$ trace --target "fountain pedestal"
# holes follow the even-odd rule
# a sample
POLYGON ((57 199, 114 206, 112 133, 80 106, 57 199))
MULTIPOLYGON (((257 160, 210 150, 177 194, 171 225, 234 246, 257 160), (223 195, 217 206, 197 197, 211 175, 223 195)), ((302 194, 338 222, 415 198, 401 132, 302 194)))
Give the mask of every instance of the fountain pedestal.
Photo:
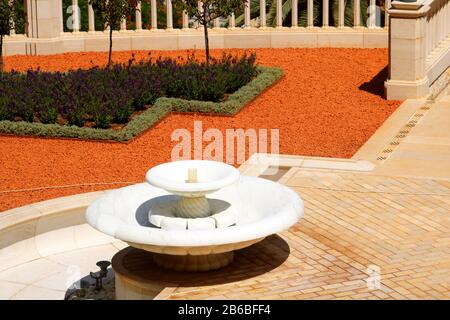
POLYGON ((234 251, 221 253, 205 255, 178 255, 158 254, 154 254, 153 257, 154 262, 159 266, 168 269, 174 270, 180 272, 185 271, 189 272, 208 271, 219 269, 228 265, 233 261, 234 257, 234 251))

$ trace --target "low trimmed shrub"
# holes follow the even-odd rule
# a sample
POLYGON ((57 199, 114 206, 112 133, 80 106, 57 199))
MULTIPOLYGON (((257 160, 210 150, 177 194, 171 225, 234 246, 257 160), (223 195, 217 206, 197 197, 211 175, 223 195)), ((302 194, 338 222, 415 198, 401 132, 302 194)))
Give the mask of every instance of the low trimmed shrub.
POLYGON ((196 60, 194 56, 190 56, 187 60, 166 58, 151 59, 137 62, 134 57, 124 64, 116 64, 109 68, 96 68, 66 72, 43 72, 39 70, 30 70, 25 73, 13 72, 5 74, 0 78, 0 120, 21 120, 27 122, 40 122, 46 124, 66 124, 83 127, 87 121, 94 122, 96 128, 108 128, 113 123, 123 124, 128 122, 134 111, 144 110, 148 105, 153 105, 158 98, 165 97, 204 101, 218 102, 223 101, 227 94, 231 94, 251 81, 258 74, 254 54, 237 57, 225 54, 219 59, 213 59, 209 65, 196 60))

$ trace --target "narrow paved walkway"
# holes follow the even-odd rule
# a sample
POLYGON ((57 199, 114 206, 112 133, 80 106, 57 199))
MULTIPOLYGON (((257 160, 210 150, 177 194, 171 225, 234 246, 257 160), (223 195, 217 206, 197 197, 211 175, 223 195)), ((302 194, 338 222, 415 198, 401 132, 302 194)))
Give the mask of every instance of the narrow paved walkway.
POLYGON ((375 170, 376 173, 386 175, 401 175, 421 177, 450 178, 450 96, 446 96, 433 103, 428 103, 422 100, 414 100, 406 102, 369 140, 357 153, 353 158, 370 160, 375 161, 378 165, 375 170))

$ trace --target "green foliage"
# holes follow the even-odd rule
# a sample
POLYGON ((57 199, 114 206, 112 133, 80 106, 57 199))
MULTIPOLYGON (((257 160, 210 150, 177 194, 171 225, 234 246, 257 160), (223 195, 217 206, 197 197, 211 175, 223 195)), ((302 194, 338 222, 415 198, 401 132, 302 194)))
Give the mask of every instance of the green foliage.
POLYGON ((23 15, 21 16, 20 6, 19 1, 15 0, 0 0, 0 73, 2 73, 4 68, 3 55, 3 44, 4 36, 9 35, 15 24, 23 25, 23 15))
POLYGON ((94 12, 101 14, 105 29, 106 28, 110 27, 109 38, 109 49, 108 66, 110 66, 112 62, 112 40, 113 30, 119 30, 121 21, 125 19, 134 13, 138 4, 138 0, 89 0, 89 4, 91 4, 93 8, 94 12))
POLYGON ((75 108, 69 112, 66 116, 68 122, 70 126, 74 126, 83 127, 86 121, 85 116, 85 112, 86 114, 85 108, 81 107, 82 108, 78 107, 80 108, 75 108))
MULTIPOLYGON (((215 113, 225 115, 233 115, 281 78, 283 74, 282 70, 278 68, 266 68, 258 67, 258 76, 253 80, 228 97, 226 101, 217 103, 164 97, 157 99, 153 106, 138 116, 132 119, 125 128, 119 131, 110 129, 90 128, 82 128, 75 126, 63 126, 55 124, 48 124, 6 121, 0 121, 0 134, 33 135, 55 137, 63 137, 96 140, 104 140, 127 141, 132 139, 155 124, 171 112, 194 112, 215 113)), ((0 98, 0 118, 2 108, 5 105, 0 98)))
POLYGON ((42 100, 42 112, 39 113, 39 117, 41 122, 45 124, 49 124, 56 123, 57 118, 58 114, 58 110, 57 109, 53 104, 54 101, 48 97, 42 100))
MULTIPOLYGON (((272 27, 276 27, 276 0, 266 0, 266 13, 267 11, 266 22, 267 26, 272 27)), ((316 26, 321 26, 323 22, 322 20, 323 4, 323 0, 313 0, 313 24, 316 26)), ((292 7, 292 0, 283 0, 282 5, 282 16, 283 26, 291 26, 292 21, 291 17, 292 7)), ((308 0, 298 0, 298 25, 302 27, 307 27, 307 4, 308 0)), ((330 0, 329 5, 329 26, 338 26, 338 16, 339 0, 330 0)), ((344 0, 345 12, 345 26, 353 26, 353 9, 354 1, 344 0)), ((250 0, 251 20, 260 16, 260 0, 250 0)), ((361 24, 364 24, 367 19, 368 0, 360 0, 360 18, 361 24)), ((240 26, 244 24, 244 15, 242 11, 236 13, 236 25, 240 26)))
POLYGON ((120 27, 120 23, 122 19, 126 19, 130 15, 131 15, 135 12, 138 1, 136 0, 89 0, 89 4, 91 4, 94 10, 102 16, 105 26, 105 27, 109 27, 114 30, 118 30, 120 27))
POLYGON ((13 25, 12 22, 13 17, 14 19, 15 11, 15 0, 11 2, 10 0, 0 0, 0 36, 9 35, 10 31, 11 30, 13 25))
POLYGON ((192 17, 198 22, 202 25, 208 24, 217 18, 222 17, 226 17, 230 15, 237 10, 242 9, 245 4, 247 0, 206 0, 202 1, 202 5, 199 9, 198 0, 173 0, 174 7, 180 8, 186 11, 190 17, 192 17))
POLYGON ((251 81, 257 74, 254 54, 244 54, 240 58, 224 54, 221 59, 215 59, 208 65, 197 60, 194 55, 190 55, 186 63, 183 58, 175 59, 159 57, 153 62, 152 58, 136 62, 133 56, 127 63, 115 64, 110 68, 79 69, 68 72, 45 72, 37 70, 29 70, 25 73, 15 72, 5 73, 0 77, 1 119, 12 119, 19 117, 28 122, 39 121, 46 124, 55 123, 60 114, 62 120, 67 119, 70 125, 82 125, 87 121, 94 121, 98 127, 107 128, 112 120, 116 123, 127 123, 131 114, 136 110, 142 110, 151 105, 160 97, 167 96, 187 99, 219 102, 225 97, 251 81))
POLYGON ((208 65, 210 61, 208 30, 208 25, 214 20, 221 17, 226 17, 239 10, 246 4, 248 0, 203 0, 200 7, 198 0, 173 0, 174 8, 180 9, 185 12, 197 22, 204 27, 205 42, 206 60, 208 65))
MULTIPOLYGON (((78 0, 78 5, 80 9, 80 31, 88 31, 89 27, 88 26, 88 8, 89 0, 78 0)), ((67 12, 68 7, 72 5, 72 0, 62 0, 63 12, 63 22, 64 20, 63 26, 65 32, 71 32, 72 30, 68 28, 66 23, 69 18, 72 14, 67 12)), ((104 31, 104 23, 102 15, 99 13, 95 15, 95 31, 104 31)))
POLYGON ((6 97, 0 96, 0 121, 7 120, 13 120, 14 117, 12 112, 11 111, 11 106, 9 101, 6 97))

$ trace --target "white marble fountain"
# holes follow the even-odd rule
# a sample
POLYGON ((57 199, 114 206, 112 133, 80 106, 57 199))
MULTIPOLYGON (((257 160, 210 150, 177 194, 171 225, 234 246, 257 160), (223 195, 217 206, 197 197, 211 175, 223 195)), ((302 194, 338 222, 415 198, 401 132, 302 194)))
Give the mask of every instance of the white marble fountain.
POLYGON ((195 160, 169 162, 152 168, 146 175, 147 182, 115 190, 94 202, 87 210, 86 217, 89 224, 102 232, 127 242, 130 246, 152 252, 155 263, 162 267, 178 271, 207 271, 221 268, 232 262, 234 256, 233 251, 244 248, 262 240, 268 236, 287 229, 296 223, 303 216, 303 202, 295 192, 280 184, 260 178, 241 176, 238 170, 231 166, 220 162, 195 160))

